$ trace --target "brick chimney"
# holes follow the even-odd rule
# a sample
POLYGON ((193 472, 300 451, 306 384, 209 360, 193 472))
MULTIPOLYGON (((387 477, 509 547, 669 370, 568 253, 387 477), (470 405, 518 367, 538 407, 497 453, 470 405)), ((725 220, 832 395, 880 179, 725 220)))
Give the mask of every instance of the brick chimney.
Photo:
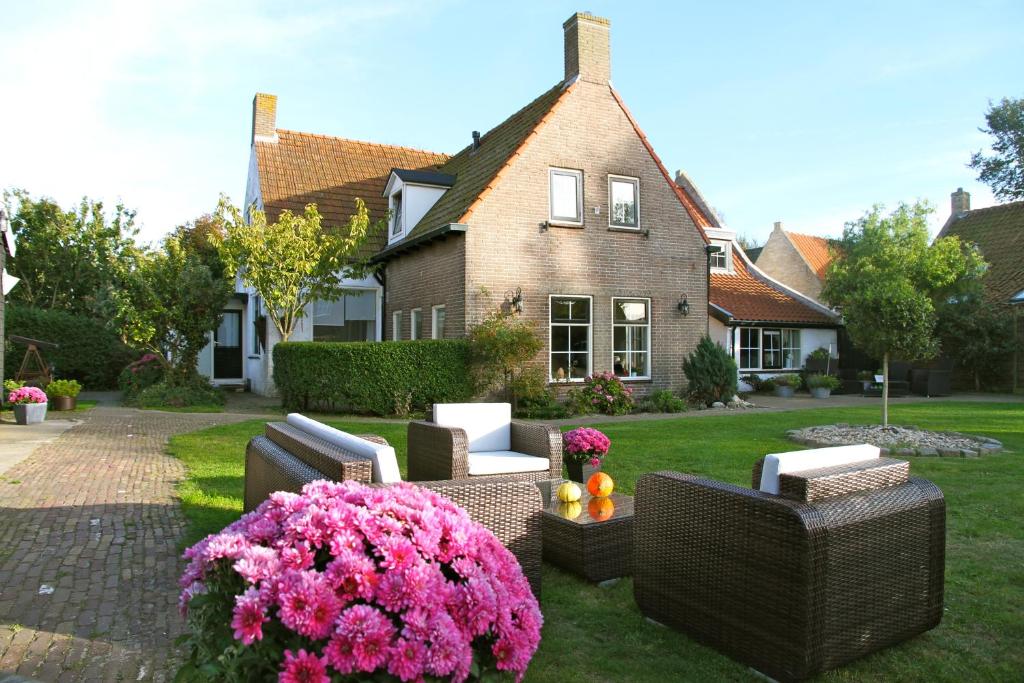
POLYGON ((578 12, 564 22, 564 49, 565 83, 569 83, 577 76, 583 80, 603 84, 610 82, 610 22, 607 18, 598 17, 586 12, 578 12))
POLYGON ((773 225, 773 231, 778 232, 782 232, 783 230, 783 223, 780 221, 775 221, 773 225))
POLYGON ((970 194, 964 191, 961 187, 951 194, 951 215, 957 217, 969 211, 970 211, 970 194))
POLYGON ((256 92, 252 107, 252 132, 251 142, 259 141, 277 141, 276 124, 276 115, 277 95, 256 92))

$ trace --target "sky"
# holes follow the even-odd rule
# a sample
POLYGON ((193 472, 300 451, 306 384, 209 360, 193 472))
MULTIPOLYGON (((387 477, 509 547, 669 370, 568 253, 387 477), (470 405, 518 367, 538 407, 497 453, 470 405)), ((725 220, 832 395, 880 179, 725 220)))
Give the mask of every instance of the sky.
POLYGON ((974 209, 995 203, 990 191, 966 165, 972 152, 986 149, 990 138, 980 131, 989 100, 1024 96, 1024 1, 943 2, 588 2, 585 6, 559 1, 500 3, 387 0, 368 2, 151 1, 4 2, 0 32, 0 188, 22 188, 69 205, 86 196, 135 209, 142 239, 149 241, 214 208, 221 193, 242 202, 248 164, 252 97, 256 91, 278 94, 278 127, 453 153, 469 143, 471 130, 486 131, 563 78, 562 22, 578 9, 612 19, 612 80, 670 172, 684 168, 731 229, 761 242, 777 220, 795 232, 835 236, 873 205, 927 199, 934 205, 933 232, 949 217, 949 194, 959 186, 970 192, 974 209))

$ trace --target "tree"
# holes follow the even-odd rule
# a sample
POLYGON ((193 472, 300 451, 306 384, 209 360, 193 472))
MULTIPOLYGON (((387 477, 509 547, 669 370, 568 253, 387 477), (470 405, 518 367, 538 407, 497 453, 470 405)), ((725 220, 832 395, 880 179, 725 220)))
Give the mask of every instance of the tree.
POLYGON ((219 325, 223 309, 232 293, 231 280, 223 270, 204 262, 204 254, 190 238, 190 228, 185 227, 165 238, 161 249, 144 253, 129 276, 125 287, 108 291, 106 299, 113 310, 113 317, 126 342, 154 353, 165 366, 166 380, 170 385, 182 385, 195 376, 198 354, 208 342, 208 333, 219 325))
POLYGON ((288 210, 282 211, 276 222, 268 222, 265 212, 258 210, 250 210, 250 222, 246 222, 238 209, 222 198, 215 219, 224 230, 219 252, 230 271, 239 274, 244 284, 255 289, 265 303, 268 313, 283 341, 288 341, 299 319, 305 316, 307 306, 317 300, 336 300, 348 292, 341 284, 340 274, 353 278, 364 277, 370 270, 369 264, 359 256, 367 237, 381 229, 385 222, 379 221, 371 227, 368 211, 361 199, 356 199, 356 214, 350 217, 347 228, 325 230, 322 226, 322 218, 315 204, 308 204, 300 216, 288 210))
POLYGON ((526 365, 543 348, 533 323, 519 317, 514 311, 498 308, 469 331, 470 357, 479 393, 499 387, 509 401, 515 405, 517 398, 513 389, 525 375, 526 365))
POLYGON ((870 355, 883 359, 883 378, 882 425, 888 425, 889 361, 894 357, 910 360, 924 360, 935 356, 939 347, 936 335, 936 305, 969 289, 984 272, 984 262, 974 247, 964 245, 953 235, 929 244, 927 217, 931 210, 926 203, 919 202, 911 206, 902 203, 890 216, 882 216, 882 207, 876 206, 862 218, 846 225, 837 258, 828 269, 822 295, 824 300, 841 310, 852 342, 870 355))
POLYGON ((1006 307, 998 307, 977 294, 972 294, 944 304, 939 310, 939 327, 943 351, 957 361, 958 365, 972 374, 975 391, 980 391, 983 380, 998 380, 999 374, 1007 368, 1007 363, 1018 345, 1014 337, 1014 322, 1006 307))
POLYGON ((745 252, 749 252, 751 249, 755 249, 763 246, 756 239, 745 234, 741 234, 736 237, 736 241, 745 252))
POLYGON ((9 260, 8 271, 22 282, 11 292, 10 301, 40 308, 65 310, 72 313, 99 316, 96 308, 98 295, 109 288, 121 286, 127 273, 135 267, 140 251, 135 241, 134 213, 119 204, 109 216, 102 203, 84 198, 75 209, 65 210, 52 200, 44 197, 35 201, 26 191, 16 190, 4 194, 5 204, 18 204, 10 223, 18 243, 17 255, 9 260))
POLYGON ((705 405, 710 405, 717 401, 728 402, 736 395, 738 382, 738 369, 735 361, 723 347, 712 340, 710 336, 704 334, 694 351, 683 361, 683 369, 688 381, 688 392, 691 398, 705 405))
POLYGON ((1024 99, 1003 98, 997 105, 990 102, 986 117, 987 127, 979 129, 995 138, 991 145, 995 155, 985 156, 980 151, 972 155, 969 167, 978 172, 978 179, 990 186, 995 196, 1002 201, 1010 201, 1024 199, 1024 99))

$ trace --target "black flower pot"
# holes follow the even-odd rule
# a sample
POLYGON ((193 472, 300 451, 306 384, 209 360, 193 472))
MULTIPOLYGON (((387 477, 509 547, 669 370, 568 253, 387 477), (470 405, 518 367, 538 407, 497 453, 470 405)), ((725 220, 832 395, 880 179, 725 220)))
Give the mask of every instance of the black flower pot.
POLYGON ((568 474, 568 478, 573 481, 585 484, 590 477, 595 473, 601 470, 600 462, 597 466, 591 465, 589 458, 581 461, 566 460, 565 464, 568 474))

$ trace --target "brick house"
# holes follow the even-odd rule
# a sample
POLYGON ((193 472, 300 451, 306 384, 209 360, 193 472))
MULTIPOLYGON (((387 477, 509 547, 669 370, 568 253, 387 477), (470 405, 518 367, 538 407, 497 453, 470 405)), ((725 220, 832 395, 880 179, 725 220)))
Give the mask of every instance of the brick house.
MULTIPOLYGON (((513 306, 536 325, 545 346, 534 362, 559 387, 596 372, 613 371, 634 384, 640 395, 654 388, 683 388, 682 362, 707 328, 707 217, 699 199, 672 179, 611 83, 610 21, 579 12, 564 22, 564 77, 510 117, 452 155, 277 129, 275 97, 258 93, 253 104, 252 149, 245 206, 265 209, 272 219, 283 208, 298 210, 315 201, 329 225, 344 225, 357 197, 366 201, 372 217, 390 216, 387 233, 373 246, 377 276, 346 284, 362 295, 314 305, 292 339, 356 340, 458 338, 498 306, 513 306)), ((256 391, 271 392, 269 350, 275 342, 272 326, 261 323, 260 303, 252 292, 239 292, 237 311, 213 336, 217 341, 206 358, 227 341, 242 347, 242 378, 256 391)), ((206 364, 204 371, 216 378, 216 368, 206 364)))
POLYGON ((820 294, 824 284, 826 271, 833 258, 834 241, 826 238, 796 233, 784 230, 781 222, 775 222, 773 230, 765 244, 759 251, 755 260, 757 267, 769 276, 816 300, 820 300, 820 294))
POLYGON ((990 267, 983 281, 985 296, 989 301, 1005 310, 1006 314, 1013 317, 1018 349, 1007 370, 1007 376, 1012 379, 1012 387, 1015 392, 1024 390, 1024 353, 1019 348, 1024 342, 1024 201, 1012 202, 982 209, 970 210, 970 194, 959 188, 951 194, 951 214, 936 239, 955 234, 964 242, 976 244, 990 267))

